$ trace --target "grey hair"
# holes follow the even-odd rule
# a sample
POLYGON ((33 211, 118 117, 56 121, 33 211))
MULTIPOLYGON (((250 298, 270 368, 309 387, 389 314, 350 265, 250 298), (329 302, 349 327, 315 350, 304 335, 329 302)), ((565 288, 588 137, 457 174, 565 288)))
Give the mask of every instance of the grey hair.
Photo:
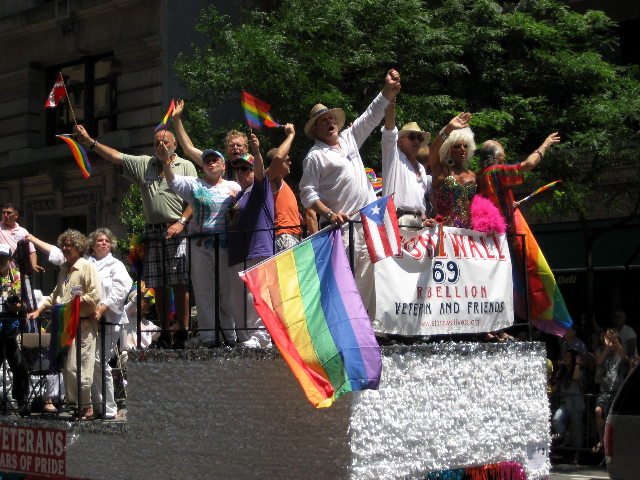
POLYGON ((99 236, 104 235, 108 237, 111 243, 111 252, 115 251, 117 244, 117 239, 110 229, 106 228, 107 227, 103 227, 97 229, 89 235, 88 239, 88 243, 89 249, 92 249, 99 236))
POLYGON ((88 244, 87 237, 80 232, 76 230, 72 229, 68 229, 60 235, 57 240, 57 244, 60 249, 64 241, 68 239, 74 247, 78 249, 81 256, 85 255, 88 249, 88 244))
POLYGON ((467 157, 465 162, 465 166, 474 155, 476 150, 476 146, 473 133, 469 127, 465 127, 465 128, 454 130, 440 148, 440 158, 447 163, 447 159, 451 158, 450 151, 452 147, 455 143, 462 142, 467 144, 467 157))
POLYGON ((481 168, 496 164, 498 156, 503 153, 503 149, 499 146, 495 140, 484 141, 480 150, 480 164, 481 168))

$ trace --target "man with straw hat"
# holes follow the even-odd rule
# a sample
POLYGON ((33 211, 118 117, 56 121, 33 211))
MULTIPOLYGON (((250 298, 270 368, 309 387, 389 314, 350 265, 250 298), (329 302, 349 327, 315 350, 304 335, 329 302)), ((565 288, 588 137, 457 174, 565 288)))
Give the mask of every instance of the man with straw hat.
MULTIPOLYGON (((359 149, 370 134, 383 118, 387 106, 395 97, 400 85, 400 74, 392 69, 387 72, 383 89, 359 118, 354 121, 351 127, 341 131, 345 123, 345 114, 341 108, 328 108, 321 104, 317 104, 312 108, 309 121, 305 125, 305 135, 316 142, 303 161, 303 174, 300 184, 301 201, 305 208, 313 208, 319 218, 326 218, 333 224, 340 226, 345 225, 350 219, 359 220, 359 213, 350 218, 350 214, 375 201, 376 197, 371 184, 366 175, 359 149)), ((355 253, 355 276, 357 285, 365 307, 369 305, 372 296, 374 281, 373 270, 364 239, 362 225, 356 222, 354 239, 355 253)), ((343 232, 343 241, 346 248, 348 244, 349 238, 346 228, 343 232)))
POLYGON ((433 220, 428 219, 431 209, 427 198, 432 192, 432 177, 426 174, 424 166, 417 161, 417 156, 420 149, 428 144, 431 137, 429 132, 422 131, 416 122, 411 122, 403 126, 399 132, 395 125, 395 101, 392 101, 386 109, 385 126, 381 128, 382 134, 382 196, 394 194, 394 201, 397 211, 398 222, 401 227, 419 227, 433 225, 433 220))

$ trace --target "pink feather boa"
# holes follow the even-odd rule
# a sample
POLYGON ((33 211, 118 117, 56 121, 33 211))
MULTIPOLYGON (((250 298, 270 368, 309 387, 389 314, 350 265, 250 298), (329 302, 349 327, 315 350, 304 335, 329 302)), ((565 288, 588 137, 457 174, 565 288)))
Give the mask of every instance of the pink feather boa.
POLYGON ((471 209, 471 215, 473 230, 483 232, 490 234, 494 233, 499 234, 504 234, 506 231, 506 223, 504 218, 496 206, 489 200, 478 194, 476 194, 472 200, 471 209))

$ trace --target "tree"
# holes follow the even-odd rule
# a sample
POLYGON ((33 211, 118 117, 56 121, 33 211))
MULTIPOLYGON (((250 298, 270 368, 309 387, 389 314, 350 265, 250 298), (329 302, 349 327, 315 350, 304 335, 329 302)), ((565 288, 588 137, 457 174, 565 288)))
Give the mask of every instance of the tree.
MULTIPOLYGON (((578 14, 556 0, 523 0, 515 3, 490 0, 371 0, 319 2, 308 0, 271 1, 268 11, 245 11, 243 24, 235 28, 212 7, 200 15, 197 30, 212 40, 207 48, 194 48, 192 57, 181 56, 176 65, 182 85, 194 95, 187 108, 190 132, 201 146, 220 145, 222 131, 234 126, 232 122, 212 128, 206 112, 224 103, 240 105, 239 92, 243 89, 272 105, 271 113, 279 123, 292 122, 298 126, 298 136, 291 153, 294 160, 291 184, 297 185, 303 156, 311 144, 301 133, 311 107, 318 102, 345 109, 347 124, 363 111, 381 88, 383 75, 391 67, 402 74, 402 91, 397 100, 397 124, 413 121, 435 134, 459 110, 474 113, 472 124, 477 140, 493 138, 504 144, 509 162, 533 151, 550 132, 560 131, 565 142, 532 175, 538 182, 563 178, 566 189, 556 193, 552 203, 538 209, 540 214, 565 214, 572 209, 582 222, 589 248, 588 203, 601 202, 613 212, 627 206, 631 216, 637 216, 640 197, 638 190, 638 156, 634 149, 640 139, 640 86, 638 69, 616 65, 612 60, 616 51, 615 24, 600 11, 578 14), (625 188, 600 189, 605 175, 622 164, 632 171, 625 188)), ((363 145, 362 156, 376 171, 380 170, 380 135, 378 131, 363 145)), ((278 145, 283 134, 265 129, 260 135, 265 145, 278 145)))

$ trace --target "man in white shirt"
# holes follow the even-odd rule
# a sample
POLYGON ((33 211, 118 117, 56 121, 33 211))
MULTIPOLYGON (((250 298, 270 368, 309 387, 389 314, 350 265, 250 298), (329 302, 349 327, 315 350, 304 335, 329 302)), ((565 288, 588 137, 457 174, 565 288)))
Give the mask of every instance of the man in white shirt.
MULTIPOLYGON (((316 142, 303 161, 303 174, 300 184, 300 195, 304 208, 313 208, 319 218, 327 218, 330 222, 339 226, 345 225, 353 215, 353 220, 359 220, 359 214, 352 214, 377 199, 366 174, 359 150, 366 139, 383 118, 387 105, 394 99, 400 87, 400 74, 392 69, 386 74, 384 87, 362 115, 353 122, 352 126, 341 132, 345 122, 345 115, 342 109, 336 108, 330 109, 321 104, 317 104, 312 108, 309 120, 305 126, 305 134, 316 142)), ((363 235, 362 225, 358 222, 355 226, 354 250, 355 254, 354 263, 356 284, 366 308, 372 296, 374 280, 373 271, 363 235)), ((346 248, 349 242, 348 230, 343 228, 343 241, 346 248)))
MULTIPOLYGON (((17 242, 29 235, 28 231, 17 223, 19 213, 15 204, 11 203, 5 203, 2 209, 2 219, 0 223, 0 242, 9 245, 12 255, 16 253, 17 242)), ((40 267, 37 262, 37 256, 35 248, 33 244, 29 243, 29 255, 32 268, 37 272, 44 272, 44 268, 40 267)))
POLYGON ((431 137, 430 133, 421 130, 416 122, 411 122, 403 126, 399 132, 395 125, 395 102, 391 102, 386 110, 385 121, 385 126, 381 128, 382 134, 382 196, 392 194, 397 211, 398 222, 400 227, 414 227, 433 226, 433 220, 428 219, 431 209, 427 199, 431 192, 432 177, 426 174, 424 166, 416 160, 420 149, 428 144, 431 137))

